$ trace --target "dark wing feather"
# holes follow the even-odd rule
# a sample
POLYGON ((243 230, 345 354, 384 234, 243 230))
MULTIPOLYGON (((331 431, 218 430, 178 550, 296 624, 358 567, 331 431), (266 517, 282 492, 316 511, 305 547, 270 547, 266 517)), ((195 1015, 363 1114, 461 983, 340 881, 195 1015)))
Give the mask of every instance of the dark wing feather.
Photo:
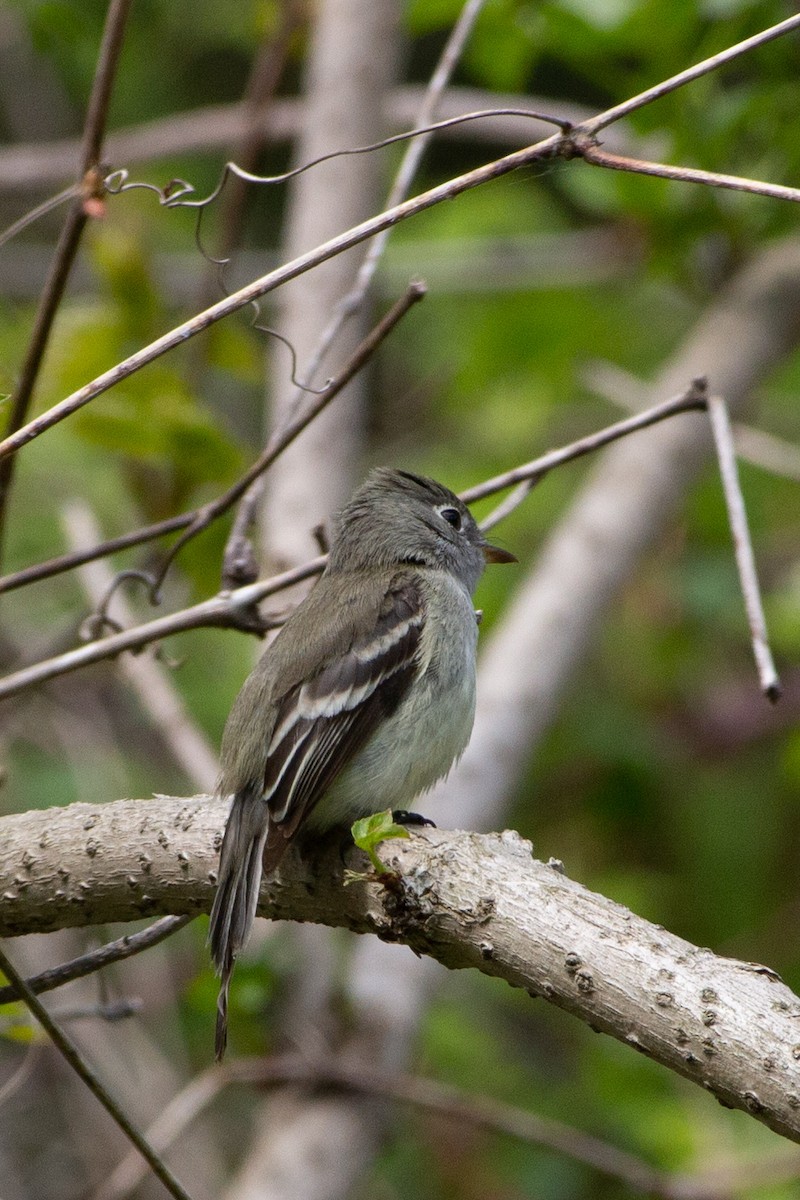
POLYGON ((313 678, 292 689, 281 702, 268 753, 264 782, 264 796, 270 812, 270 826, 264 853, 264 870, 274 869, 290 839, 343 768, 352 760, 382 721, 393 713, 404 697, 417 670, 419 644, 425 615, 420 589, 411 581, 393 587, 386 595, 377 623, 369 636, 354 642, 345 653, 330 663, 313 678))
POLYGON ((210 919, 209 936, 213 958, 221 978, 216 1027, 216 1058, 223 1058, 227 1036, 228 990, 237 955, 246 940, 254 919, 263 869, 269 872, 280 862, 289 840, 330 785, 382 721, 395 710, 410 686, 418 666, 418 652, 425 614, 419 587, 412 579, 388 588, 374 627, 369 634, 354 639, 345 652, 326 664, 317 675, 290 688, 281 700, 269 743, 264 779, 237 786, 222 845, 218 886, 210 919))

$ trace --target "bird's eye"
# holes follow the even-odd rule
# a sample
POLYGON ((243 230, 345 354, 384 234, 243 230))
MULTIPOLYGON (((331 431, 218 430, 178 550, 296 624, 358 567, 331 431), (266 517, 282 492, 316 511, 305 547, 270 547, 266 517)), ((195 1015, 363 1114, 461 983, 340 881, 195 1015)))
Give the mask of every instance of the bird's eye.
POLYGON ((443 507, 439 511, 442 518, 456 530, 460 530, 462 522, 461 514, 457 509, 450 507, 443 507))

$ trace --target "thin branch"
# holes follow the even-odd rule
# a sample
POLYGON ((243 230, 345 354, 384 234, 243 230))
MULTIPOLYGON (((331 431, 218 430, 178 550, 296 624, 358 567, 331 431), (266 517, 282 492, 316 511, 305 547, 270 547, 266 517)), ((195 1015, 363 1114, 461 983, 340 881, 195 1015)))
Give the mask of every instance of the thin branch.
POLYGON ((119 62, 127 20, 132 0, 110 0, 98 56, 98 62, 88 103, 82 142, 81 161, 81 174, 85 174, 99 164, 107 120, 112 89, 119 62))
POLYGON ((133 997, 87 1004, 66 1005, 52 1009, 50 1015, 60 1023, 84 1020, 102 1020, 110 1023, 114 1023, 125 1020, 142 1012, 143 1004, 140 998, 133 997))
MULTIPOLYGON (((69 209, 39 301, 29 344, 20 371, 19 382, 12 396, 6 428, 7 434, 12 436, 24 426, 56 314, 77 252, 81 234, 87 219, 81 203, 73 203, 69 209)), ((9 499, 15 474, 15 461, 12 456, 0 462, 0 555, 2 555, 9 499)))
MULTIPOLYGON (((126 935, 26 980, 27 987, 36 995, 61 987, 74 980, 94 973, 111 964, 136 955, 171 936, 190 922, 194 918, 187 916, 165 916, 139 932, 126 935)), ((0 987, 0 1006, 11 1003, 20 998, 13 983, 0 987)))
POLYGON ((536 483, 549 471, 556 467, 585 455, 621 438, 683 412, 703 410, 707 407, 706 381, 701 378, 694 381, 684 393, 645 410, 556 450, 551 451, 527 463, 492 478, 459 493, 465 503, 470 504, 525 481, 536 483))
POLYGON ((362 368, 411 308, 426 295, 426 287, 420 282, 412 282, 400 298, 361 342, 336 378, 310 400, 306 409, 290 419, 270 437, 262 453, 240 479, 218 498, 195 512, 190 526, 171 548, 160 568, 153 587, 153 594, 157 594, 170 565, 183 546, 232 506, 311 422, 341 391, 362 368))
MULTIPOLYGON (((180 345, 218 321, 332 257, 414 215, 476 187, 546 158, 565 153, 570 141, 582 135, 591 135, 647 103, 701 76, 744 53, 800 26, 800 16, 794 16, 716 55, 625 102, 591 118, 572 129, 568 123, 558 118, 551 118, 563 127, 561 132, 461 175, 368 219, 249 284, 173 329, 72 394, 0 442, 0 459, 6 458, 93 399, 164 353, 180 345)), ((196 206, 207 202, 180 198, 181 205, 196 206)))
MULTIPOLYGON (((411 138, 387 197, 385 208, 392 208, 403 200, 408 193, 425 150, 435 132, 431 122, 485 0, 467 0, 448 38, 439 61, 425 90, 412 132, 420 135, 411 138)), ((305 383, 309 384, 346 321, 360 309, 366 297, 388 240, 391 229, 387 227, 373 239, 359 268, 354 285, 336 307, 304 371, 305 383)), ((246 550, 246 542, 241 532, 248 521, 248 514, 257 510, 264 488, 264 479, 258 479, 242 500, 244 511, 241 521, 236 521, 225 550, 225 561, 246 550)), ((446 120, 437 125, 438 130, 450 127, 450 122, 446 120)), ((294 402, 300 404, 300 397, 296 396, 294 402)))
MULTIPOLYGON (((732 425, 737 458, 773 474, 800 482, 800 448, 795 444, 755 426, 736 421, 732 425)), ((632 412, 640 411, 641 396, 648 386, 637 376, 606 360, 592 360, 579 374, 585 387, 617 407, 632 412)))
POLYGON ((265 619, 257 626, 252 615, 253 607, 266 597, 320 573, 325 565, 325 557, 318 557, 303 565, 266 580, 260 581, 229 592, 224 592, 184 610, 158 618, 132 629, 117 633, 22 669, 0 680, 0 699, 6 698, 36 684, 117 655, 123 651, 135 649, 173 634, 196 628, 209 627, 237 628, 262 633, 280 623, 265 619))
POLYGON ((586 133, 596 133, 642 107, 717 69, 721 66, 752 50, 800 27, 800 16, 793 16, 714 55, 629 99, 599 115, 581 123, 579 129, 586 133))
MULTIPOLYGON (((301 8, 297 0, 280 0, 278 28, 266 38, 257 52, 247 83, 242 103, 245 128, 239 137, 232 157, 247 170, 254 170, 266 139, 266 118, 286 64, 292 39, 300 24, 301 8)), ((222 258, 227 257, 238 242, 244 217, 247 189, 244 180, 234 179, 223 200, 219 215, 219 221, 222 231, 220 247, 216 253, 222 258)))
POLYGON ((53 211, 63 203, 81 194, 82 183, 73 183, 55 195, 50 197, 26 213, 11 225, 5 228, 0 235, 0 247, 4 246, 26 228, 42 217, 53 211))
MULTIPOLYGON (((243 102, 204 106, 109 132, 104 150, 111 163, 141 164, 189 154, 219 152, 245 135, 251 118, 243 102)), ((498 144, 519 144, 521 127, 512 114, 527 106, 547 111, 552 105, 550 98, 510 93, 502 93, 457 85, 448 89, 441 102, 441 115, 449 118, 468 111, 493 109, 494 121, 472 125, 453 124, 444 130, 445 135, 459 141, 467 139, 498 144), (497 107, 509 117, 498 116, 497 107)), ((80 147, 79 140, 67 138, 46 142, 32 142, 0 147, 0 193, 13 193, 62 185, 65 178, 72 175, 80 147)), ((268 117, 262 124, 262 136, 271 146, 295 140, 304 122, 303 98, 279 95, 269 107, 268 117)), ((427 88, 414 84, 401 84, 389 93, 386 116, 388 127, 399 132, 415 121, 427 88)), ((559 110, 573 126, 595 115, 587 106, 558 99, 559 110)), ((633 132, 628 130, 626 140, 633 140, 633 132)))
MULTIPOLYGON (((229 1082, 228 1067, 233 1067, 232 1081, 236 1079, 236 1068, 238 1064, 234 1062, 221 1068, 218 1064, 196 1076, 176 1095, 167 1103, 146 1131, 147 1140, 162 1154, 171 1147, 188 1126, 208 1107, 229 1082)), ((91 1200, 121 1200, 132 1192, 143 1180, 145 1173, 140 1160, 135 1154, 130 1154, 121 1160, 91 1197, 91 1200)))
POLYGON ((540 480, 541 476, 533 478, 522 481, 480 522, 480 527, 483 532, 488 532, 518 508, 527 498, 532 490, 540 480))
POLYGON ((155 194, 162 206, 172 209, 183 208, 202 210, 217 201, 234 178, 255 185, 277 185, 286 183, 324 164, 340 158, 367 155, 396 144, 415 141, 426 135, 485 119, 514 116, 558 126, 565 135, 573 129, 572 121, 554 114, 547 114, 527 108, 507 109, 493 108, 461 114, 407 130, 361 145, 344 147, 315 156, 284 172, 271 175, 258 175, 247 170, 233 160, 226 161, 215 187, 204 196, 198 197, 192 184, 183 179, 173 179, 163 188, 149 182, 130 179, 128 170, 122 168, 111 172, 104 181, 109 194, 118 195, 131 191, 142 190, 155 194))
MULTIPOLYGON (((254 630, 253 609, 262 599, 321 572, 326 562, 324 555, 304 565, 267 580, 246 585, 231 592, 225 592, 191 607, 122 632, 113 634, 46 660, 23 668, 0 679, 0 700, 52 678, 116 655, 123 651, 135 649, 174 633, 206 626, 229 626, 254 630)), ((697 379, 685 393, 634 416, 626 419, 475 486, 461 493, 462 499, 471 503, 523 482, 536 482, 551 469, 602 447, 629 434, 681 413, 706 408, 705 382, 697 379)), ((263 627, 274 627, 282 622, 273 619, 263 627)))
POLYGON ((30 988, 0 946, 0 968, 14 986, 18 994, 45 1030, 56 1047, 72 1068, 100 1102, 123 1133, 148 1163, 156 1176, 175 1200, 192 1200, 169 1169, 141 1134, 133 1125, 84 1059, 75 1045, 54 1020, 30 988))
MULTIPOLYGON (((10 408, 6 431, 11 437, 24 426, 54 322, 88 216, 86 201, 99 185, 97 166, 106 123, 111 90, 119 59, 126 23, 132 0, 110 0, 99 55, 86 115, 81 153, 80 174, 83 181, 82 192, 69 210, 39 302, 30 341, 10 408)), ((15 471, 13 457, 0 462, 0 554, 4 537, 8 503, 15 471)))
MULTIPOLYGON (((308 1089, 331 1089, 399 1102, 467 1124, 506 1135, 529 1144, 543 1146, 661 1200, 674 1200, 670 1176, 649 1166, 646 1162, 599 1138, 563 1123, 490 1098, 477 1096, 432 1079, 404 1074, 393 1074, 338 1059, 312 1060, 296 1054, 256 1059, 239 1059, 208 1069, 190 1082, 166 1107, 146 1132, 149 1140, 162 1153, 171 1146, 226 1087, 236 1083, 260 1088, 285 1084, 299 1085, 308 1089)), ((143 1172, 137 1158, 129 1155, 119 1164, 104 1187, 92 1200, 123 1200, 141 1180, 143 1172)))
MULTIPOLYGON (((796 1179, 800 1166, 800 1152, 792 1149, 766 1155, 757 1160, 738 1161, 695 1173, 671 1173, 654 1168, 644 1160, 583 1130, 486 1096, 478 1096, 433 1079, 406 1074, 392 1074, 337 1058, 321 1061, 289 1054, 259 1059, 238 1059, 214 1066, 192 1079, 165 1107, 147 1131, 148 1139, 162 1154, 171 1147, 230 1084, 262 1088, 286 1084, 343 1091, 389 1099, 514 1138, 526 1144, 542 1146, 660 1200, 729 1200, 732 1192, 796 1179)), ((141 1181, 145 1172, 138 1157, 131 1153, 121 1161, 92 1200, 123 1200, 141 1181)))
POLYGON ((359 224, 252 282, 171 330, 91 381, 0 442, 0 459, 9 456, 122 380, 222 319, 292 279, 387 228, 457 195, 549 156, 558 145, 559 135, 553 135, 538 143, 456 177, 359 224))
MULTIPOLYGON (((88 562, 198 524, 195 533, 206 527, 205 514, 217 505, 223 505, 209 520, 227 510, 249 485, 335 396, 362 366, 413 304, 424 297, 424 284, 415 282, 358 346, 340 374, 315 396, 306 412, 295 417, 273 435, 259 459, 229 491, 207 506, 174 516, 101 543, 92 548, 59 556, 0 578, 0 594, 10 591, 78 567, 88 562)), ((169 562, 177 551, 172 547, 169 562)))
MULTIPOLYGON (((467 0, 448 38, 436 67, 427 86, 412 132, 412 137, 388 194, 385 208, 392 208, 401 202, 407 195, 426 149, 435 133, 454 123, 449 119, 433 123, 433 116, 486 0, 467 0)), ((373 239, 361 264, 353 287, 337 307, 330 322, 320 337, 319 344, 307 369, 306 379, 312 378, 346 320, 358 310, 366 297, 392 229, 387 227, 373 239)))
POLYGON ((800 482, 800 446, 755 427, 737 421, 733 427, 735 445, 738 457, 770 473, 788 478, 796 482, 800 482))
POLYGON ((777 702, 781 693, 781 687, 769 646, 753 551, 739 479, 730 420, 724 400, 718 396, 710 396, 708 400, 708 409, 732 535, 737 566, 751 634, 754 655, 763 692, 770 701, 777 702))
POLYGON ((644 161, 608 152, 602 149, 592 140, 579 135, 572 138, 572 147, 587 163, 615 170, 670 179, 685 183, 692 182, 719 188, 755 194, 792 202, 800 202, 800 189, 771 183, 694 168, 644 161))
POLYGON ((178 531, 187 527, 195 519, 196 509, 191 512, 180 514, 110 539, 90 549, 60 555, 9 574, 0 578, 0 594, 14 590, 76 568, 84 564, 178 531))

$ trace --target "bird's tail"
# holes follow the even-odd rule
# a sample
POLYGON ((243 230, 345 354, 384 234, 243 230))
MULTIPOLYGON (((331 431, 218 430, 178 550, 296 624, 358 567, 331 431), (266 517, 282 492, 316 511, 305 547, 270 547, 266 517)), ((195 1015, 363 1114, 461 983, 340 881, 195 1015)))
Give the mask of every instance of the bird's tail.
POLYGON ((262 855, 269 828, 268 810, 259 787, 252 786, 235 794, 222 843, 217 890, 210 916, 209 939, 213 961, 221 979, 217 1008, 215 1051, 217 1062, 223 1058, 227 1041, 228 991, 237 955, 247 940, 255 917, 262 874, 262 855))

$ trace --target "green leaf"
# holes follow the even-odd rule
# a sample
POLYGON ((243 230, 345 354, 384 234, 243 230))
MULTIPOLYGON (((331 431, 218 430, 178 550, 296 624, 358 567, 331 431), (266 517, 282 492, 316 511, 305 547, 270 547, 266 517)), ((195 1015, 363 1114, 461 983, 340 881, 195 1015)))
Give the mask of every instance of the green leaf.
POLYGON ((48 1040, 47 1036, 40 1026, 32 1018, 26 1006, 20 1001, 14 1001, 3 1006, 4 1010, 0 1023, 0 1037, 19 1044, 27 1044, 44 1042, 48 1040))
POLYGON ((355 821, 351 830, 355 844, 368 855, 376 873, 383 874, 388 870, 376 855, 376 846, 388 838, 409 838, 409 832, 405 827, 394 822, 390 809, 355 821))

